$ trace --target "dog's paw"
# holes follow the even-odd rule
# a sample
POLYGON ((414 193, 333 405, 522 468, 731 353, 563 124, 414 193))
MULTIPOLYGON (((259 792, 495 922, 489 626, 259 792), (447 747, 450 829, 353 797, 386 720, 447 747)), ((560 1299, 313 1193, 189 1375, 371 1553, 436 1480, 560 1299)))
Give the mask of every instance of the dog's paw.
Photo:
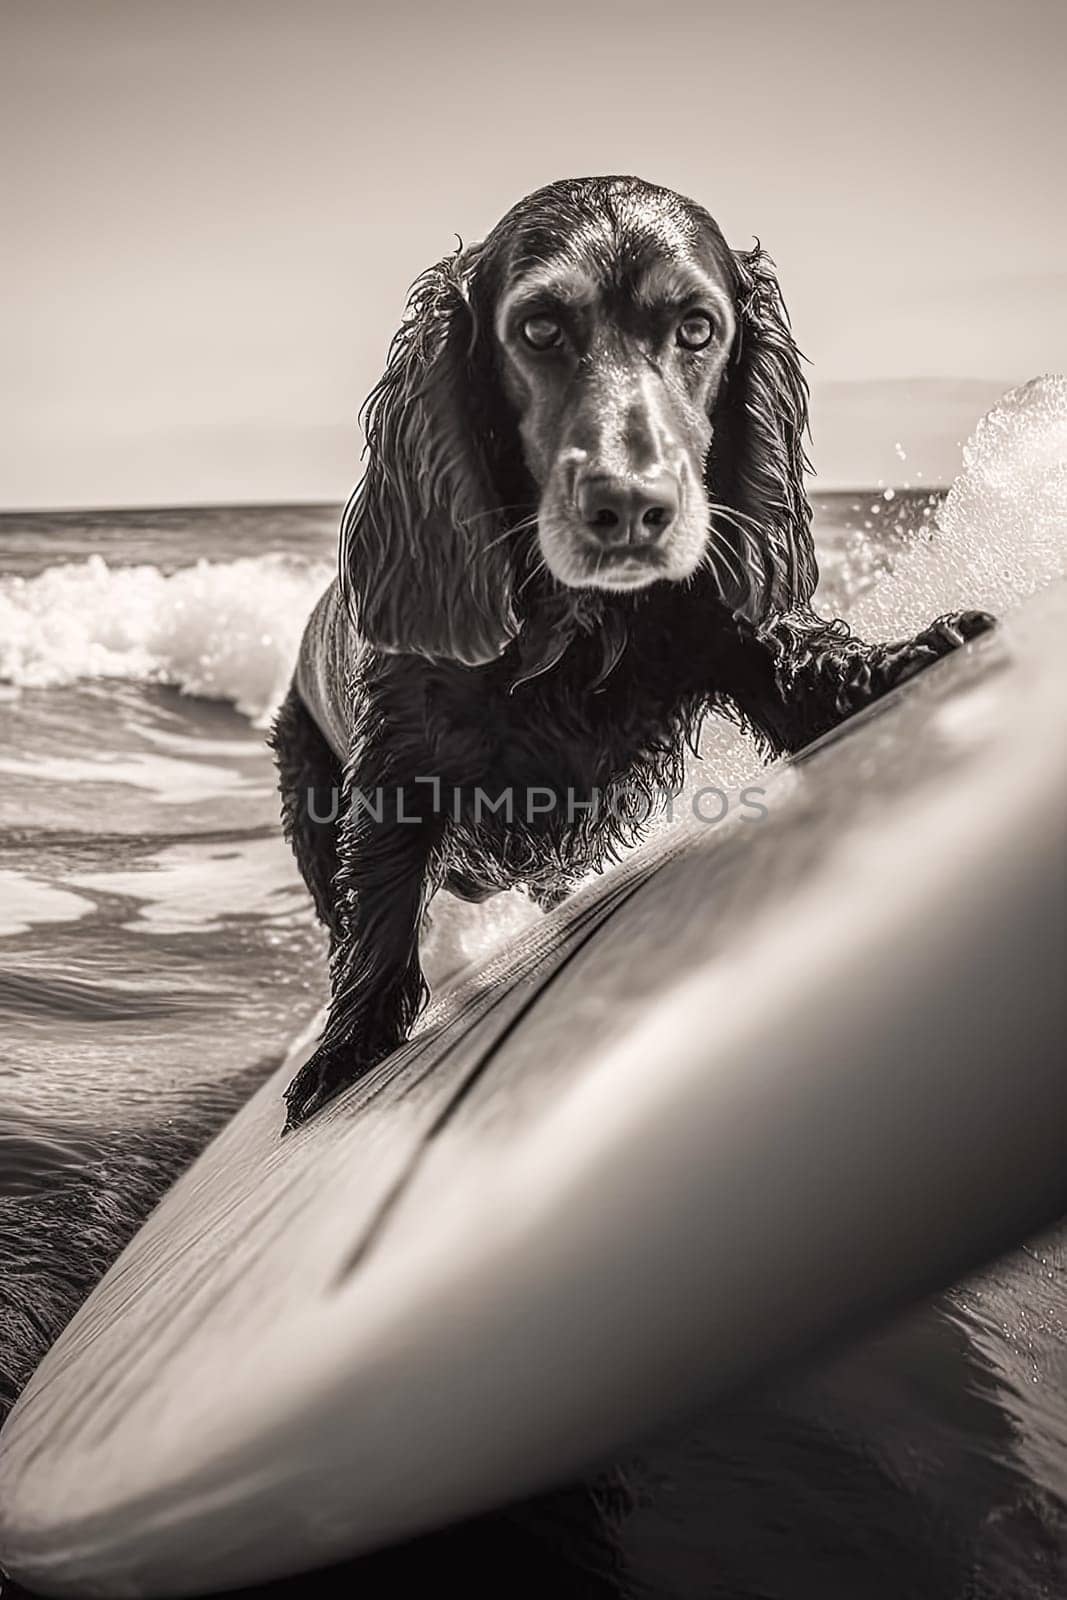
POLYGON ((997 621, 989 614, 978 609, 947 614, 937 619, 912 639, 904 639, 886 648, 883 670, 885 687, 896 687, 977 637, 995 627, 997 621))
POLYGON ((307 1122, 318 1110, 364 1076, 403 1042, 393 1031, 361 1036, 357 1029, 356 1034, 321 1043, 297 1073, 285 1091, 286 1117, 283 1135, 307 1122))
POLYGON ((936 656, 947 654, 969 641, 996 627, 996 619, 988 613, 980 610, 969 610, 963 612, 947 614, 935 620, 918 638, 917 642, 927 648, 936 656))
POLYGON ((286 1117, 283 1133, 289 1133, 306 1122, 318 1110, 332 1099, 361 1074, 351 1052, 343 1047, 320 1045, 297 1073, 285 1091, 286 1117))

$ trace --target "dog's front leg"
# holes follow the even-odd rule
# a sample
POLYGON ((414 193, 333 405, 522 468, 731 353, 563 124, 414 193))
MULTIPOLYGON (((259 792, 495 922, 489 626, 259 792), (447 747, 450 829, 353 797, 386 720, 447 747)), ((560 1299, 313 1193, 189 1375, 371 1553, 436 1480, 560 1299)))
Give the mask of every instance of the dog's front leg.
POLYGON ((740 710, 778 752, 794 752, 876 700, 919 671, 996 625, 988 613, 972 611, 942 616, 913 638, 873 645, 853 636, 844 624, 824 621, 808 611, 787 613, 758 628, 739 619, 718 662, 718 680, 740 710))
POLYGON ((433 872, 443 829, 427 784, 387 781, 364 770, 353 774, 339 836, 338 907, 342 928, 331 958, 331 996, 326 1025, 317 1048, 286 1090, 287 1131, 307 1120, 315 1111, 402 1044, 425 1002, 428 994, 419 959, 419 933, 422 914, 434 886, 433 872))

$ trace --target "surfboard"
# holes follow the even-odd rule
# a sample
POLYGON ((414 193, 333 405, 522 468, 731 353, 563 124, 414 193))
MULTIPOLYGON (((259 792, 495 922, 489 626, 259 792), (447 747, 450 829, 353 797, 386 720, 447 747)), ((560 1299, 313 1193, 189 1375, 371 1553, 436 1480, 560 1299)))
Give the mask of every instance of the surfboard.
POLYGON ((1059 583, 968 647, 764 779, 761 809, 737 807, 716 827, 691 817, 583 891, 436 1000, 407 1047, 285 1141, 281 1092, 303 1055, 296 1052, 175 1185, 42 1362, 0 1436, 0 1558, 16 1579, 48 1595, 169 1596, 252 1583, 357 1553, 567 1479, 664 1423, 936 1287, 1067 1210, 1067 1073, 1063 1072, 1064 816, 1067 791, 1067 587, 1059 583))

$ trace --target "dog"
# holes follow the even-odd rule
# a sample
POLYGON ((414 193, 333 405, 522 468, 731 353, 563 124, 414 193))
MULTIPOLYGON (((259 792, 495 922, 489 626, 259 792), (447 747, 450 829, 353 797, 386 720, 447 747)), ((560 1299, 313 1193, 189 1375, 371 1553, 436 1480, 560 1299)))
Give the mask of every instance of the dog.
POLYGON ((629 176, 557 181, 517 203, 481 243, 459 248, 417 279, 385 370, 365 405, 366 470, 342 517, 338 576, 310 617, 292 686, 273 728, 285 830, 331 942, 331 998, 321 1042, 287 1089, 287 1129, 297 1125, 404 1042, 428 995, 419 960, 419 921, 438 887, 472 900, 519 885, 545 908, 639 833, 645 797, 681 786, 684 750, 710 710, 742 723, 772 755, 792 752, 993 624, 982 611, 939 618, 912 640, 870 645, 810 609, 818 574, 804 483, 807 387, 772 263, 761 247, 733 252, 710 214, 692 200, 629 176))

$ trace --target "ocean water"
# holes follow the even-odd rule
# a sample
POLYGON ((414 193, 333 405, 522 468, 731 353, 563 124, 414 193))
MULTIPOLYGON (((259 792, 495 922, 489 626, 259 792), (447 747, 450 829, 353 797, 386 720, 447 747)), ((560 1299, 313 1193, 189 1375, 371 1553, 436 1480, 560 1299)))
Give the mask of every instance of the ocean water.
MULTIPOLYGON (((284 691, 305 617, 332 570, 338 507, 242 507, 0 517, 0 1416, 73 1309, 173 1177, 284 1054, 325 998, 324 943, 281 833, 264 727, 284 691)), ((674 1518, 701 1490, 734 1504, 740 1478, 753 1492, 714 1548, 725 1586, 692 1593, 1025 1596, 1067 1594, 1067 1375, 1064 1250, 1049 1238, 790 1389, 787 1428, 778 1397, 714 1424, 672 1457, 674 1518), (797 1584, 813 1540, 820 1541, 817 1588, 797 1584)), ((960 477, 948 492, 894 488, 815 496, 822 606, 869 638, 900 636, 950 607, 982 604, 1001 613, 1065 571, 1067 551, 1067 381, 1046 378, 1017 391, 975 429, 960 477)), ((472 912, 442 907, 431 936, 430 966, 438 975, 475 957, 533 912, 515 896, 472 912)), ((701 779, 733 787, 758 770, 758 756, 732 727, 712 726, 702 746, 701 779)))

